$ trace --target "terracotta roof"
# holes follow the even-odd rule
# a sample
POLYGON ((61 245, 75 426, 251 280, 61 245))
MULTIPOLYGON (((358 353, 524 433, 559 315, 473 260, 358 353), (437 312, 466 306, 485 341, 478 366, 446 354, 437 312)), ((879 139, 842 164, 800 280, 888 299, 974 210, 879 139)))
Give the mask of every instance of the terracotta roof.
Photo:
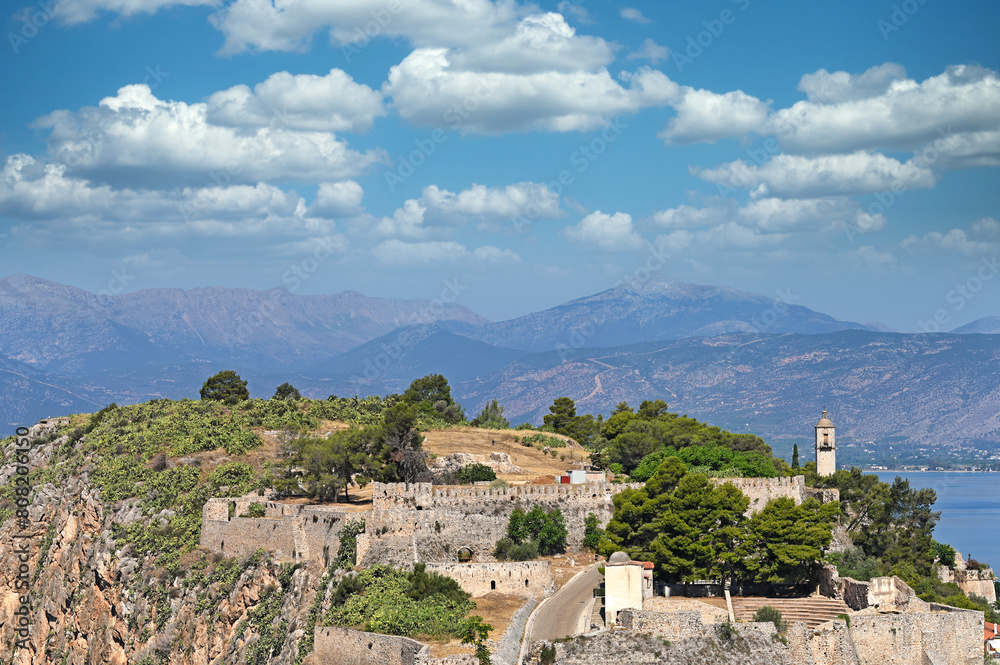
POLYGON ((636 562, 638 563, 642 563, 644 569, 651 570, 655 567, 654 566, 653 562, 636 562))

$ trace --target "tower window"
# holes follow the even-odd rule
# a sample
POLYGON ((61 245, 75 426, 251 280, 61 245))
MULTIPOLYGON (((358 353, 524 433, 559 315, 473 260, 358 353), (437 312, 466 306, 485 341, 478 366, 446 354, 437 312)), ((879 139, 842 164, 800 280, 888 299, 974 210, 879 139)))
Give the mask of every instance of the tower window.
POLYGON ((824 431, 823 440, 824 445, 828 446, 829 444, 829 433, 824 431))

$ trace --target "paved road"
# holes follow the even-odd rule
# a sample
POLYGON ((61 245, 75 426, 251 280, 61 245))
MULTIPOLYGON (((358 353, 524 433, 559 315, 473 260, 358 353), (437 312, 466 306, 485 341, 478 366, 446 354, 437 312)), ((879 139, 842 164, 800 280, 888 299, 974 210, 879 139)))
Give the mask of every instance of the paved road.
MULTIPOLYGON (((531 641, 542 640, 553 640, 576 634, 581 620, 580 614, 593 606, 589 603, 593 597, 593 589, 598 586, 602 578, 595 565, 561 589, 542 606, 535 615, 532 628, 531 641)), ((585 629, 590 629, 588 619, 585 629)))

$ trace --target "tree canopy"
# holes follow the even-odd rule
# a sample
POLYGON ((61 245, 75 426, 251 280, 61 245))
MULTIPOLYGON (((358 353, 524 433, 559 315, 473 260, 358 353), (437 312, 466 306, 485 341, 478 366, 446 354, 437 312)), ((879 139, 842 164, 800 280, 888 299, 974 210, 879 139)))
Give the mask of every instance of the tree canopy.
POLYGON ((451 395, 450 387, 446 378, 439 374, 430 374, 413 381, 401 397, 401 401, 413 405, 418 412, 431 419, 437 418, 449 424, 459 423, 465 421, 465 415, 461 405, 454 401, 451 395))
POLYGON ((218 373, 206 380, 200 392, 201 400, 219 401, 229 405, 234 405, 249 398, 249 392, 247 388, 247 381, 243 380, 234 370, 226 370, 218 373))
POLYGON ((671 456, 663 460, 641 489, 625 489, 613 498, 615 510, 599 548, 605 556, 622 549, 633 559, 653 561, 657 577, 674 582, 702 579, 740 579, 750 581, 800 581, 800 573, 821 559, 821 549, 831 541, 833 520, 840 508, 836 503, 823 505, 813 500, 790 508, 777 499, 750 520, 744 516, 750 501, 741 491, 730 483, 717 484, 702 473, 691 473, 679 457, 671 456))
POLYGON ((510 426, 509 420, 504 416, 504 408, 496 398, 492 399, 470 423, 473 427, 477 427, 489 429, 508 429, 510 426))
POLYGON ((297 400, 302 398, 301 393, 292 384, 285 382, 278 386, 272 399, 287 400, 297 400))

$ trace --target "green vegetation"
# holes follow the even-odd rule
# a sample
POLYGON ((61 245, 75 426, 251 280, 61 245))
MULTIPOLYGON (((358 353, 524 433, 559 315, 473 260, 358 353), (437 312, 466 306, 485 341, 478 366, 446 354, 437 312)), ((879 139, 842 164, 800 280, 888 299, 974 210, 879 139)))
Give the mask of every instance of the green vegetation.
POLYGON ((402 402, 413 405, 417 410, 425 424, 431 427, 437 426, 437 422, 447 425, 457 424, 465 421, 465 415, 460 404, 454 401, 450 392, 450 387, 446 378, 439 374, 431 374, 424 377, 414 380, 400 398, 402 402))
POLYGON ((347 522, 341 531, 339 538, 339 546, 337 554, 337 558, 333 565, 333 569, 349 569, 354 567, 357 562, 357 536, 365 531, 365 519, 351 520, 347 522))
POLYGON ((247 381, 241 379, 239 375, 233 370, 225 370, 209 378, 203 385, 200 394, 202 400, 220 401, 228 405, 234 405, 249 398, 249 392, 247 388, 247 381))
POLYGON ((543 416, 544 429, 568 436, 582 445, 589 445, 592 441, 594 436, 600 431, 603 418, 599 415, 596 420, 591 414, 580 416, 576 415, 576 410, 574 401, 568 397, 561 397, 554 400, 553 405, 549 407, 550 414, 543 416))
POLYGON ((487 465, 480 463, 474 463, 462 467, 455 475, 455 480, 460 484, 471 484, 475 482, 495 481, 497 477, 493 469, 487 465))
POLYGON ((524 436, 519 438, 515 436, 515 442, 519 442, 523 447, 533 447, 539 450, 544 450, 546 447, 551 449, 556 448, 563 448, 567 447, 566 441, 555 436, 550 436, 540 432, 528 436, 524 436))
POLYGON ((646 456, 631 473, 632 481, 645 482, 653 475, 661 463, 670 457, 677 457, 685 463, 691 472, 702 473, 710 477, 756 477, 773 478, 779 475, 773 459, 754 451, 737 451, 721 446, 692 445, 678 450, 668 447, 646 456))
POLYGON ((787 624, 784 620, 780 611, 773 607, 765 605, 758 609, 753 616, 752 621, 762 623, 773 623, 776 629, 780 632, 784 632, 787 628, 787 624))
POLYGON ((526 513, 519 507, 514 509, 509 518, 506 537, 497 542, 493 555, 499 560, 521 561, 534 559, 540 555, 549 555, 564 552, 568 533, 563 515, 557 508, 547 512, 537 505, 526 513))
POLYGON ((263 518, 266 514, 266 507, 262 504, 258 502, 251 502, 248 506, 247 511, 240 517, 257 518, 263 518))
POLYGON ((460 634, 462 644, 472 644, 475 648, 475 653, 480 665, 491 665, 491 658, 489 649, 486 643, 493 626, 486 624, 481 616, 475 615, 470 617, 463 623, 460 634))
POLYGON ((829 553, 825 560, 837 566, 840 575, 864 581, 880 576, 895 575, 911 586, 921 599, 969 609, 978 609, 999 620, 996 609, 983 599, 967 598, 957 584, 941 582, 934 569, 935 563, 954 568, 955 549, 934 540, 933 531, 941 513, 932 511, 936 496, 933 489, 912 489, 907 481, 897 476, 892 484, 881 482, 876 475, 865 475, 860 469, 840 470, 830 477, 817 477, 813 465, 807 465, 807 482, 810 486, 840 489, 842 520, 856 546, 842 553, 829 553))
POLYGON ((453 579, 434 573, 426 573, 424 564, 416 564, 412 572, 401 571, 388 566, 374 566, 354 575, 344 577, 332 590, 331 606, 323 620, 323 625, 359 627, 367 631, 404 636, 461 637, 466 626, 464 618, 474 606, 469 597, 453 579))
POLYGON ((278 386, 272 399, 285 400, 297 400, 302 399, 302 395, 292 384, 285 382, 278 386))
POLYGON ((583 547, 588 549, 596 553, 599 548, 600 542, 604 534, 604 530, 599 527, 600 522, 595 514, 589 513, 585 519, 585 523, 584 537, 582 543, 583 547))
POLYGON ((807 579, 812 567, 831 540, 833 519, 840 508, 836 503, 824 505, 815 500, 808 500, 798 507, 791 500, 781 499, 769 503, 760 513, 749 519, 743 515, 749 505, 747 497, 729 482, 718 486, 702 473, 690 473, 679 457, 666 458, 642 489, 627 489, 613 497, 615 511, 599 549, 606 556, 623 549, 633 560, 653 560, 658 577, 671 582, 715 579, 769 582, 798 582, 807 579))
POLYGON ((495 398, 489 402, 471 422, 471 426, 476 427, 490 429, 508 429, 510 426, 509 420, 504 416, 504 408, 495 398))
POLYGON ((625 402, 620 403, 600 428, 600 434, 593 439, 592 463, 612 470, 616 464, 640 482, 648 480, 665 458, 678 456, 695 471, 713 476, 775 477, 784 475, 789 469, 784 461, 773 457, 770 447, 759 437, 749 434, 735 434, 668 411, 668 406, 663 400, 643 401, 637 413, 625 402))

